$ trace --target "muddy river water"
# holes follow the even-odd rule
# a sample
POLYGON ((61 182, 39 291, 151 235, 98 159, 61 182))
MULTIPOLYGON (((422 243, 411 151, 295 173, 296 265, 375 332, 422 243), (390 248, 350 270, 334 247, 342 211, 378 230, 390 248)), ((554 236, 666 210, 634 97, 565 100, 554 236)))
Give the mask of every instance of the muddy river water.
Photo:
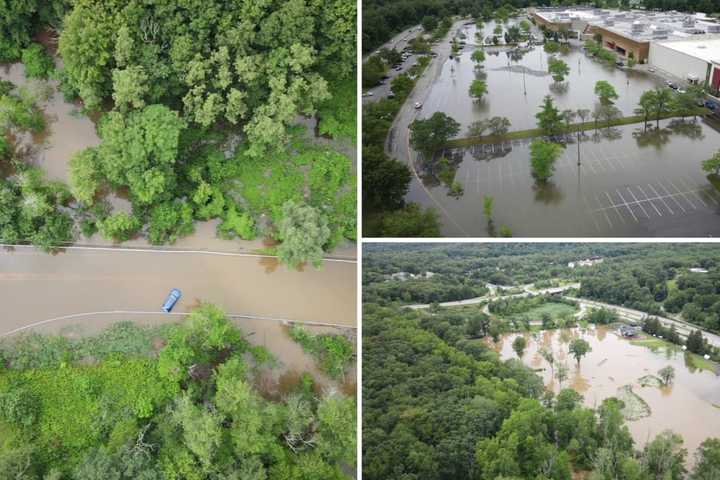
MULTIPOLYGON (((588 130, 578 141, 576 137, 568 138, 564 152, 555 165, 555 173, 547 184, 539 186, 530 173, 529 139, 450 150, 444 153, 456 168, 455 179, 465 190, 460 198, 448 197, 448 188, 427 172, 421 160, 415 163, 424 184, 413 182, 408 195, 409 200, 443 210, 443 234, 450 236, 485 236, 492 233, 480 207, 484 196, 494 197, 494 226, 507 225, 516 236, 712 236, 720 234, 720 194, 708 180, 700 165, 720 148, 720 126, 715 122, 689 118, 685 121, 663 119, 658 130, 638 124, 608 129, 588 130)), ((466 136, 467 128, 472 122, 493 116, 506 116, 512 123, 511 130, 536 128, 536 115, 545 95, 552 95, 559 109, 594 109, 597 102, 594 87, 596 81, 605 80, 613 84, 620 96, 614 103, 626 115, 631 115, 642 92, 663 84, 660 78, 647 72, 622 70, 591 60, 576 44, 566 55, 558 54, 570 67, 570 75, 560 89, 546 72, 548 54, 539 46, 521 56, 515 56, 505 49, 487 48, 483 69, 476 69, 471 59, 476 26, 464 26, 468 44, 457 59, 447 59, 428 92, 417 118, 426 118, 440 110, 461 123, 461 136, 466 136), (485 79, 489 92, 481 102, 471 102, 468 93, 470 83, 477 78, 485 79), (523 77, 527 91, 524 95, 523 77)), ((484 26, 485 35, 492 33, 493 23, 484 26)))
MULTIPOLYGON (((543 347, 553 350, 556 364, 565 362, 569 368, 568 380, 564 381, 563 388, 571 387, 583 395, 586 405, 597 408, 604 398, 616 396, 620 387, 631 385, 634 392, 648 404, 651 412, 649 416, 627 423, 638 447, 642 447, 648 439, 666 429, 670 429, 682 435, 691 461, 693 453, 706 437, 717 437, 720 430, 720 378, 714 373, 697 369, 687 362, 683 352, 662 349, 653 351, 646 347, 634 345, 628 340, 621 338, 612 328, 602 326, 595 328, 591 327, 587 329, 571 329, 542 331, 535 335, 525 334, 528 346, 522 358, 523 363, 538 371, 543 378, 547 387, 557 392, 559 386, 557 380, 553 379, 549 365, 539 354, 538 350, 543 347), (659 370, 669 364, 675 368, 675 382, 669 387, 640 386, 638 380, 645 375, 656 375, 659 370), (568 343, 575 338, 583 338, 591 345, 592 351, 582 358, 579 369, 573 357, 568 354, 568 343)), ((517 357, 512 348, 512 342, 518 334, 506 334, 494 347, 504 359, 517 357)))

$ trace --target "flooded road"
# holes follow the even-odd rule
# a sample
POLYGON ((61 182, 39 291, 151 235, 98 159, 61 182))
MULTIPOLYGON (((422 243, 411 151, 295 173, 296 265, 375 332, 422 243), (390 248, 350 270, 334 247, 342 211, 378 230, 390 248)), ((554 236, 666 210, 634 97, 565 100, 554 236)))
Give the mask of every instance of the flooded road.
MULTIPOLYGON (((227 313, 275 317, 299 321, 321 322, 351 326, 356 325, 356 264, 326 261, 321 271, 309 267, 301 272, 288 270, 273 258, 210 255, 197 253, 164 253, 128 251, 71 250, 52 256, 30 248, 18 248, 14 252, 0 251, 0 302, 4 307, 4 314, 0 322, 0 335, 18 328, 56 317, 81 313, 120 310, 157 312, 171 287, 182 289, 183 297, 174 312, 186 312, 199 300, 211 302, 224 309, 227 313)), ((83 317, 82 324, 100 321, 97 316, 83 317)))
MULTIPOLYGON (((663 350, 654 352, 645 347, 633 345, 627 340, 620 337, 609 327, 601 326, 585 330, 571 329, 542 331, 535 336, 524 334, 529 343, 522 359, 524 363, 537 371, 543 378, 547 387, 558 392, 558 382, 551 377, 551 371, 547 363, 538 353, 539 348, 553 349, 556 364, 565 362, 569 368, 568 380, 564 382, 563 387, 570 387, 583 395, 586 405, 597 408, 604 398, 617 395, 620 387, 631 385, 634 393, 644 400, 650 408, 650 416, 627 423, 638 447, 642 448, 648 439, 666 429, 670 429, 682 435, 689 453, 688 458, 691 463, 693 453, 705 438, 717 435, 720 430, 720 377, 710 372, 696 369, 686 363, 683 351, 663 350), (670 364, 675 368, 675 382, 669 387, 641 386, 638 379, 647 375, 657 375, 657 371, 670 364), (591 345, 592 351, 582 358, 579 369, 573 357, 567 353, 569 342, 575 338, 583 338, 591 345)), ((519 334, 508 334, 503 336, 497 344, 492 345, 504 359, 517 358, 512 348, 512 342, 519 334)))
MULTIPOLYGON (((444 153, 455 170, 454 180, 463 186, 464 193, 458 198, 448 196, 448 187, 443 185, 409 146, 408 126, 417 118, 427 118, 439 110, 460 122, 462 137, 472 122, 492 116, 508 116, 514 130, 537 127, 535 117, 544 96, 551 93, 559 108, 593 109, 597 102, 593 87, 597 80, 607 80, 616 87, 619 97, 614 104, 625 114, 631 114, 642 92, 662 84, 660 79, 646 72, 622 70, 593 61, 575 45, 567 55, 560 54, 571 70, 565 89, 554 88, 553 81, 546 73, 548 56, 540 46, 520 57, 495 47, 486 48, 486 60, 482 69, 475 69, 471 59, 476 26, 455 24, 451 33, 459 29, 467 34, 468 44, 457 59, 448 59, 449 44, 445 40, 435 50, 441 54, 432 63, 399 114, 391 132, 388 153, 409 162, 415 174, 406 199, 439 211, 443 236, 490 236, 502 225, 509 227, 514 236, 572 237, 625 236, 655 237, 720 236, 720 193, 711 185, 701 167, 701 163, 712 156, 720 145, 720 125, 702 120, 662 120, 659 130, 639 124, 587 132, 580 138, 579 166, 577 137, 568 137, 564 153, 556 162, 554 175, 546 185, 537 185, 530 171, 529 139, 452 150, 444 153), (488 94, 480 103, 469 101, 468 88, 474 78, 483 78, 488 84, 488 94), (493 226, 489 225, 480 207, 484 196, 494 197, 493 226), (425 103, 419 112, 411 108, 415 100, 425 103), (527 96, 523 92, 523 76, 527 87, 527 96)), ((493 31, 494 22, 484 26, 485 35, 493 31)))

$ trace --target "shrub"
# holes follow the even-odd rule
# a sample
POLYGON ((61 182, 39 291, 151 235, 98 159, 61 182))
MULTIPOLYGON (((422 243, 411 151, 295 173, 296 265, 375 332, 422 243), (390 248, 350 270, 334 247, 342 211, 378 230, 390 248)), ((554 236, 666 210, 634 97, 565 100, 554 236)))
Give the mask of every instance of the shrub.
POLYGON ((54 62, 51 56, 47 54, 43 46, 37 43, 34 43, 22 51, 22 62, 25 67, 25 73, 28 78, 42 78, 46 79, 54 70, 55 67, 54 62))

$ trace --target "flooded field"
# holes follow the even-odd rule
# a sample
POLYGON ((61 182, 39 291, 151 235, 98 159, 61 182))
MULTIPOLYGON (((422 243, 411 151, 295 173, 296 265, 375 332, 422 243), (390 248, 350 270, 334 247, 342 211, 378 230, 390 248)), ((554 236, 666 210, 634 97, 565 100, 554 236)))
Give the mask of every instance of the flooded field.
MULTIPOLYGON (((617 396, 622 387, 631 386, 633 392, 645 402, 650 409, 650 415, 635 421, 629 421, 628 425, 637 445, 641 448, 648 439, 666 429, 670 429, 682 435, 691 461, 693 453, 705 438, 715 436, 720 429, 720 377, 713 373, 696 369, 686 360, 683 352, 663 349, 655 352, 645 347, 633 345, 630 341, 619 337, 611 327, 600 326, 596 328, 552 330, 543 331, 535 335, 525 334, 529 344, 521 360, 543 377, 547 388, 558 391, 558 381, 552 378, 549 364, 537 353, 540 348, 553 349, 556 364, 565 362, 569 368, 568 380, 564 382, 563 387, 571 387, 583 395, 586 405, 597 408, 605 397, 617 396), (667 387, 641 386, 640 379, 647 375, 657 375, 658 370, 670 364, 675 368, 675 382, 667 387), (591 345, 592 351, 582 358, 579 369, 573 357, 567 353, 569 342, 575 338, 583 338, 591 345)), ((504 359, 517 358, 511 346, 514 339, 519 334, 506 334, 494 347, 504 359)))
MULTIPOLYGON (((448 189, 419 159, 414 165, 424 183, 412 182, 407 199, 441 210, 442 231, 445 236, 483 236, 495 234, 480 209, 484 195, 494 197, 493 227, 508 226, 515 236, 712 236, 720 234, 720 193, 711 185, 700 165, 720 148, 720 126, 716 122, 690 119, 662 120, 658 131, 652 121, 646 129, 640 124, 584 132, 579 141, 575 135, 566 138, 565 151, 555 165, 555 172, 549 182, 539 186, 531 175, 529 145, 532 139, 516 140, 494 145, 478 145, 444 152, 455 172, 454 180, 463 186, 464 192, 460 197, 448 197, 448 189)), ((558 54, 572 71, 560 89, 546 72, 548 55, 541 46, 523 54, 516 54, 505 48, 487 47, 484 68, 476 69, 470 57, 474 49, 476 26, 464 26, 468 44, 458 58, 446 60, 428 92, 417 118, 427 118, 439 110, 461 123, 461 137, 472 122, 493 116, 505 116, 512 122, 511 131, 537 127, 535 117, 544 96, 551 93, 559 109, 594 109, 597 102, 594 87, 596 81, 605 80, 614 85, 619 95, 614 104, 626 115, 632 114, 642 92, 661 85, 661 80, 648 72, 618 69, 592 60, 575 44, 567 54, 558 54), (485 79, 489 94, 480 102, 471 101, 468 94, 469 84, 477 78, 485 79), (527 91, 524 95, 523 77, 527 91)), ((494 23, 484 25, 484 35, 491 34, 494 23)))

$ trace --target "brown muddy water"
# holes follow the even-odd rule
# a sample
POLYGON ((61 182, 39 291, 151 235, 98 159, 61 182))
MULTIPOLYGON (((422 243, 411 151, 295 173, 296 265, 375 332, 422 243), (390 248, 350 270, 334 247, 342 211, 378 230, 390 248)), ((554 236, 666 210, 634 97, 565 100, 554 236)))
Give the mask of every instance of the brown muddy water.
POLYGON ((586 406, 597 407, 606 398, 617 395, 618 388, 630 384, 634 392, 646 402, 651 410, 650 416, 627 423, 638 447, 642 448, 647 441, 665 429, 670 429, 682 435, 689 454, 688 458, 691 463, 693 454, 704 438, 717 437, 720 430, 720 377, 713 373, 695 368, 685 360, 684 352, 662 349, 654 352, 646 347, 632 345, 629 340, 623 339, 610 327, 600 326, 596 328, 591 327, 587 329, 567 329, 542 331, 537 334, 505 334, 494 347, 504 359, 518 358, 512 349, 512 341, 519 335, 525 336, 529 344, 521 360, 542 376, 547 388, 557 392, 559 385, 551 376, 549 365, 538 353, 539 348, 550 348, 554 351, 556 365, 565 362, 569 368, 568 380, 563 383, 563 387, 570 387, 583 395, 586 406), (644 375, 656 375, 658 370, 670 364, 675 368, 675 381, 671 386, 660 388, 652 386, 642 387, 638 382, 644 375), (575 338, 583 338, 591 345, 592 351, 582 358, 579 369, 573 357, 568 352, 568 343, 575 338))
POLYGON ((183 295, 174 312, 186 312, 199 300, 214 303, 229 313, 283 318, 298 321, 320 322, 351 326, 356 325, 356 264, 328 262, 319 270, 308 268, 301 272, 270 264, 275 259, 198 254, 120 251, 70 250, 58 255, 49 255, 30 248, 19 248, 14 251, 0 250, 0 303, 5 313, 0 320, 0 334, 44 320, 81 313, 121 310, 157 312, 171 288, 181 288, 183 295))
MULTIPOLYGON (((448 191, 419 159, 415 166, 423 180, 422 187, 415 179, 411 184, 408 200, 444 210, 442 231, 445 236, 485 236, 494 234, 479 206, 484 196, 494 197, 493 226, 508 225, 515 236, 712 236, 720 234, 720 194, 709 182, 700 165, 720 148, 720 127, 716 122, 661 120, 660 130, 644 129, 642 124, 588 131, 580 138, 580 153, 576 137, 568 137, 564 153, 556 162, 554 176, 544 185, 537 184, 530 172, 529 138, 495 145, 481 145, 444 152, 455 169, 455 180, 463 186, 464 194, 458 198, 448 197, 448 191)), ((476 26, 466 26, 468 45, 457 59, 448 59, 428 92, 417 118, 426 118, 440 110, 460 122, 463 137, 472 122, 493 116, 506 116, 512 123, 511 130, 536 128, 536 115, 545 95, 552 95, 559 109, 594 109, 597 100, 593 90, 596 81, 605 80, 614 85, 619 95, 614 104, 626 115, 631 114, 642 92, 660 85, 662 79, 643 71, 622 70, 591 60, 575 45, 567 55, 558 54, 572 70, 562 89, 557 87, 546 72, 548 54, 540 47, 516 56, 505 49, 487 48, 484 69, 475 69, 471 57, 476 26), (488 95, 480 102, 471 101, 468 94, 469 84, 478 77, 488 83, 488 95), (528 94, 523 94, 523 76, 528 94)), ((486 35, 492 32, 494 24, 490 23, 483 28, 486 35)))
POLYGON ((47 89, 50 94, 46 100, 40 100, 38 105, 44 111, 47 124, 47 128, 44 133, 33 138, 26 138, 24 142, 32 142, 36 150, 30 161, 44 170, 48 179, 69 182, 69 173, 68 169, 69 161, 73 154, 85 148, 98 145, 100 141, 95 129, 95 125, 91 119, 81 114, 79 106, 65 101, 62 94, 57 90, 58 82, 54 81, 31 80, 26 78, 23 63, 0 65, 0 79, 12 81, 16 86, 29 88, 32 92, 39 92, 47 89))

